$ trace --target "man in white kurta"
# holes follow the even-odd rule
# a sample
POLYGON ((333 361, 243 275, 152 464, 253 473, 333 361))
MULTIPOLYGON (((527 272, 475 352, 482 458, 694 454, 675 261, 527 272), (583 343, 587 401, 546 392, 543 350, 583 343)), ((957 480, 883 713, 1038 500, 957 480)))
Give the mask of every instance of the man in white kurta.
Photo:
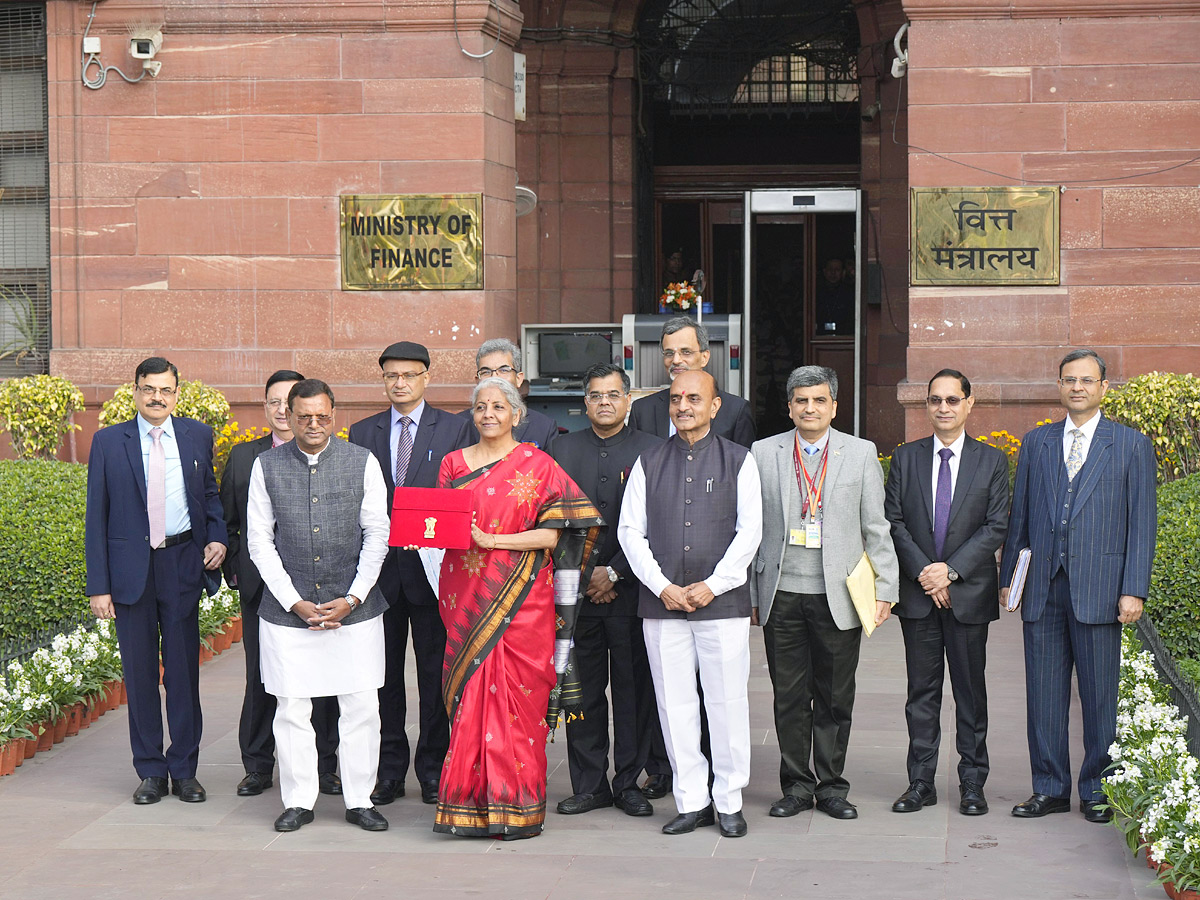
POLYGON ((312 378, 294 385, 287 402, 295 440, 266 452, 255 461, 248 490, 246 545, 265 585, 260 610, 261 668, 265 689, 279 700, 273 727, 278 752, 284 813, 275 821, 276 831, 293 831, 312 820, 319 787, 315 738, 310 719, 312 697, 337 696, 339 703, 339 757, 347 821, 373 831, 387 830, 387 822, 370 804, 379 753, 378 689, 384 682, 384 635, 381 615, 386 605, 374 584, 387 551, 388 524, 386 488, 378 463, 370 453, 333 437, 333 396, 327 385, 312 378))

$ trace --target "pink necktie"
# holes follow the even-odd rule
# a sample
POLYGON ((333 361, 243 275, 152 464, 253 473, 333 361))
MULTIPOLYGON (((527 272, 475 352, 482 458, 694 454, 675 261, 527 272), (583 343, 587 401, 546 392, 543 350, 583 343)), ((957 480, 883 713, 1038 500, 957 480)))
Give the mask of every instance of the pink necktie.
POLYGON ((162 427, 153 427, 150 431, 153 441, 149 456, 147 491, 147 507, 149 522, 151 549, 158 549, 166 539, 165 471, 165 452, 161 443, 162 427))

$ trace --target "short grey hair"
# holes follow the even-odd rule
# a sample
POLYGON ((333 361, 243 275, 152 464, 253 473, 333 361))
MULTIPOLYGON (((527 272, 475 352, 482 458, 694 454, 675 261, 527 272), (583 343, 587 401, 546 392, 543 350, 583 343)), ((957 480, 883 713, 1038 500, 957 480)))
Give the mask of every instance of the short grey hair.
POLYGON ((513 410, 519 412, 519 421, 524 421, 527 414, 527 408, 518 391, 508 380, 494 376, 484 379, 477 383, 471 395, 470 408, 473 410, 477 402, 479 394, 485 389, 494 388, 501 391, 513 410))
POLYGON ((476 355, 476 368, 479 368, 484 357, 493 353, 502 352, 510 355, 514 369, 522 373, 522 353, 516 344, 507 338, 496 338, 485 341, 479 348, 476 355))
POLYGON ((798 367, 790 373, 786 386, 788 402, 790 402, 795 388, 817 386, 824 384, 829 386, 832 401, 837 401, 838 387, 838 380, 836 372, 830 368, 822 366, 811 365, 798 367))
POLYGON ((681 315, 670 318, 663 326, 660 341, 667 336, 688 328, 694 328, 697 338, 699 352, 707 352, 709 348, 709 335, 706 327, 690 316, 681 315))

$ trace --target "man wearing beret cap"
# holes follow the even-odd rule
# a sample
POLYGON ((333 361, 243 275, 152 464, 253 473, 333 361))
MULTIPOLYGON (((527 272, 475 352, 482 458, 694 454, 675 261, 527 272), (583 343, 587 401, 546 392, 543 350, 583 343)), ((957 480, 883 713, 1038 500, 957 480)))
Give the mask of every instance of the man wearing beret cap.
MULTIPOLYGON (((404 795, 404 781, 411 758, 424 803, 436 803, 442 760, 449 747, 449 725, 440 694, 442 666, 446 636, 437 605, 437 599, 416 552, 392 547, 385 560, 377 583, 390 607, 384 615, 386 654, 386 681, 380 693, 381 742, 377 783, 370 800, 377 805, 387 804, 404 795), (406 646, 411 628, 416 661, 419 703, 419 738, 412 754, 405 731, 406 707, 404 676, 406 646)), ((428 405, 423 397, 430 381, 430 357, 426 346, 402 340, 387 347, 379 358, 383 388, 392 408, 353 424, 349 433, 350 441, 373 452, 383 469, 390 502, 395 487, 433 487, 444 455, 471 442, 467 423, 459 417, 428 405)))

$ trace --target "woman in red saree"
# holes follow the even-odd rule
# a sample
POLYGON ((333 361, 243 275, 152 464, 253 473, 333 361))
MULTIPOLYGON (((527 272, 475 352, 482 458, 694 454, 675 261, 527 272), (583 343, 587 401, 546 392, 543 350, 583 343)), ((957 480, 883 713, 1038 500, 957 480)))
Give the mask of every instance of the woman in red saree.
POLYGON ((473 546, 465 551, 447 550, 442 563, 439 586, 440 611, 447 633, 442 695, 451 721, 451 744, 443 766, 434 832, 513 839, 539 835, 544 824, 547 765, 545 741, 559 706, 570 708, 572 696, 568 651, 580 576, 594 548, 602 520, 588 499, 551 457, 529 444, 519 444, 511 432, 525 408, 510 383, 494 377, 478 384, 472 404, 480 442, 444 457, 438 485, 473 492, 473 546))

